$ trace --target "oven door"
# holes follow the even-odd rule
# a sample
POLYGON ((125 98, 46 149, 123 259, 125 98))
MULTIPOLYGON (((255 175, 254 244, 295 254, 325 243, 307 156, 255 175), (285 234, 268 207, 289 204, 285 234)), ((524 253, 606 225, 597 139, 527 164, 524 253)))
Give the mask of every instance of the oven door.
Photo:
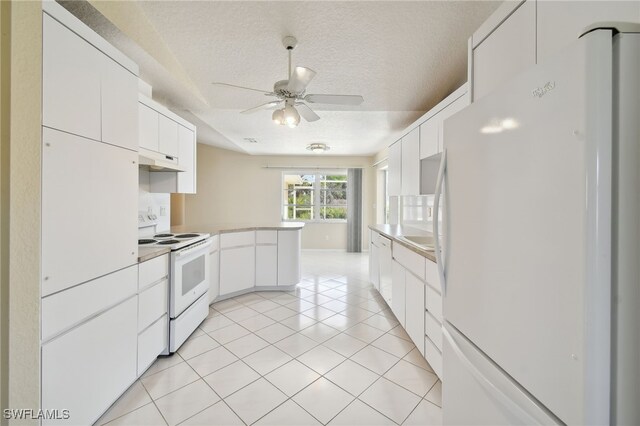
POLYGON ((171 254, 171 264, 170 317, 175 319, 179 315, 202 295, 206 292, 209 286, 210 276, 209 263, 208 258, 211 241, 207 240, 173 252, 171 254))

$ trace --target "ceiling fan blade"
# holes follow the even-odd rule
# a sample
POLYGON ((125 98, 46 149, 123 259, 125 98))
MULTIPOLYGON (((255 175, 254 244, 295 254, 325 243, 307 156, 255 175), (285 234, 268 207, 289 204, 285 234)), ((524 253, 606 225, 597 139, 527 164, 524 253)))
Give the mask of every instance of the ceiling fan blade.
POLYGON ((304 100, 310 103, 326 104, 345 105, 360 105, 364 100, 362 96, 358 95, 342 95, 320 94, 309 94, 304 97, 304 100))
POLYGON ((230 84, 226 83, 218 82, 213 82, 210 84, 215 85, 224 86, 241 89, 254 91, 262 93, 266 95, 271 95, 274 93, 272 92, 265 91, 258 89, 250 88, 248 87, 230 84))
POLYGON ((301 67, 295 67, 289 80, 286 90, 292 93, 298 94, 303 92, 307 86, 317 73, 309 68, 301 67))
POLYGON ((281 101, 272 101, 243 111, 241 111, 241 114, 250 114, 256 112, 260 110, 264 110, 272 108, 278 105, 281 101))
POLYGON ((303 103, 296 103, 296 109, 297 107, 299 113, 306 121, 311 122, 319 120, 320 118, 309 106, 303 103))

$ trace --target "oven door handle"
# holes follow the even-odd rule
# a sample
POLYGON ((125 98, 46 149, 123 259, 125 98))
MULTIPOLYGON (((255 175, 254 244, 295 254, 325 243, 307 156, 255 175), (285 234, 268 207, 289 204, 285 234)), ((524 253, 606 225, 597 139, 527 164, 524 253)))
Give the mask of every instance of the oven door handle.
POLYGON ((184 249, 176 251, 175 255, 177 259, 178 258, 189 255, 196 251, 202 250, 212 245, 212 243, 211 239, 208 239, 201 243, 197 243, 184 249))

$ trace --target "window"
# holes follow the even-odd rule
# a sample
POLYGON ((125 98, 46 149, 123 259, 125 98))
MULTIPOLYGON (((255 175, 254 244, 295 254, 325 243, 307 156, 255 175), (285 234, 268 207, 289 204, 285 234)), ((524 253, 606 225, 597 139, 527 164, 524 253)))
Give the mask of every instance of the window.
POLYGON ((321 221, 345 221, 347 217, 347 174, 341 171, 330 174, 293 173, 289 172, 283 174, 283 191, 284 195, 283 220, 321 221))

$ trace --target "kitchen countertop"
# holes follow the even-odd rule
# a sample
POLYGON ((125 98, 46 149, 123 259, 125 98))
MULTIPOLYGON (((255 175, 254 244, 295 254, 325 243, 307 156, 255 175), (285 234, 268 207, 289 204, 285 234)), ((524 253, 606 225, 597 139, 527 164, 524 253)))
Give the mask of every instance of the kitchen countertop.
POLYGON ((152 259, 170 252, 170 248, 166 247, 160 247, 154 246, 156 247, 138 247, 138 264, 152 259))
POLYGON ((306 223, 300 222, 272 222, 274 223, 252 224, 233 223, 227 224, 215 224, 193 225, 184 225, 171 227, 171 232, 174 233, 197 232, 209 233, 211 235, 216 235, 226 233, 259 230, 298 230, 303 228, 306 223))
POLYGON ((404 236, 430 236, 434 235, 430 232, 416 228, 399 225, 379 224, 374 225, 369 225, 370 229, 381 234, 397 243, 422 256, 436 263, 435 251, 429 250, 400 238, 404 236))

